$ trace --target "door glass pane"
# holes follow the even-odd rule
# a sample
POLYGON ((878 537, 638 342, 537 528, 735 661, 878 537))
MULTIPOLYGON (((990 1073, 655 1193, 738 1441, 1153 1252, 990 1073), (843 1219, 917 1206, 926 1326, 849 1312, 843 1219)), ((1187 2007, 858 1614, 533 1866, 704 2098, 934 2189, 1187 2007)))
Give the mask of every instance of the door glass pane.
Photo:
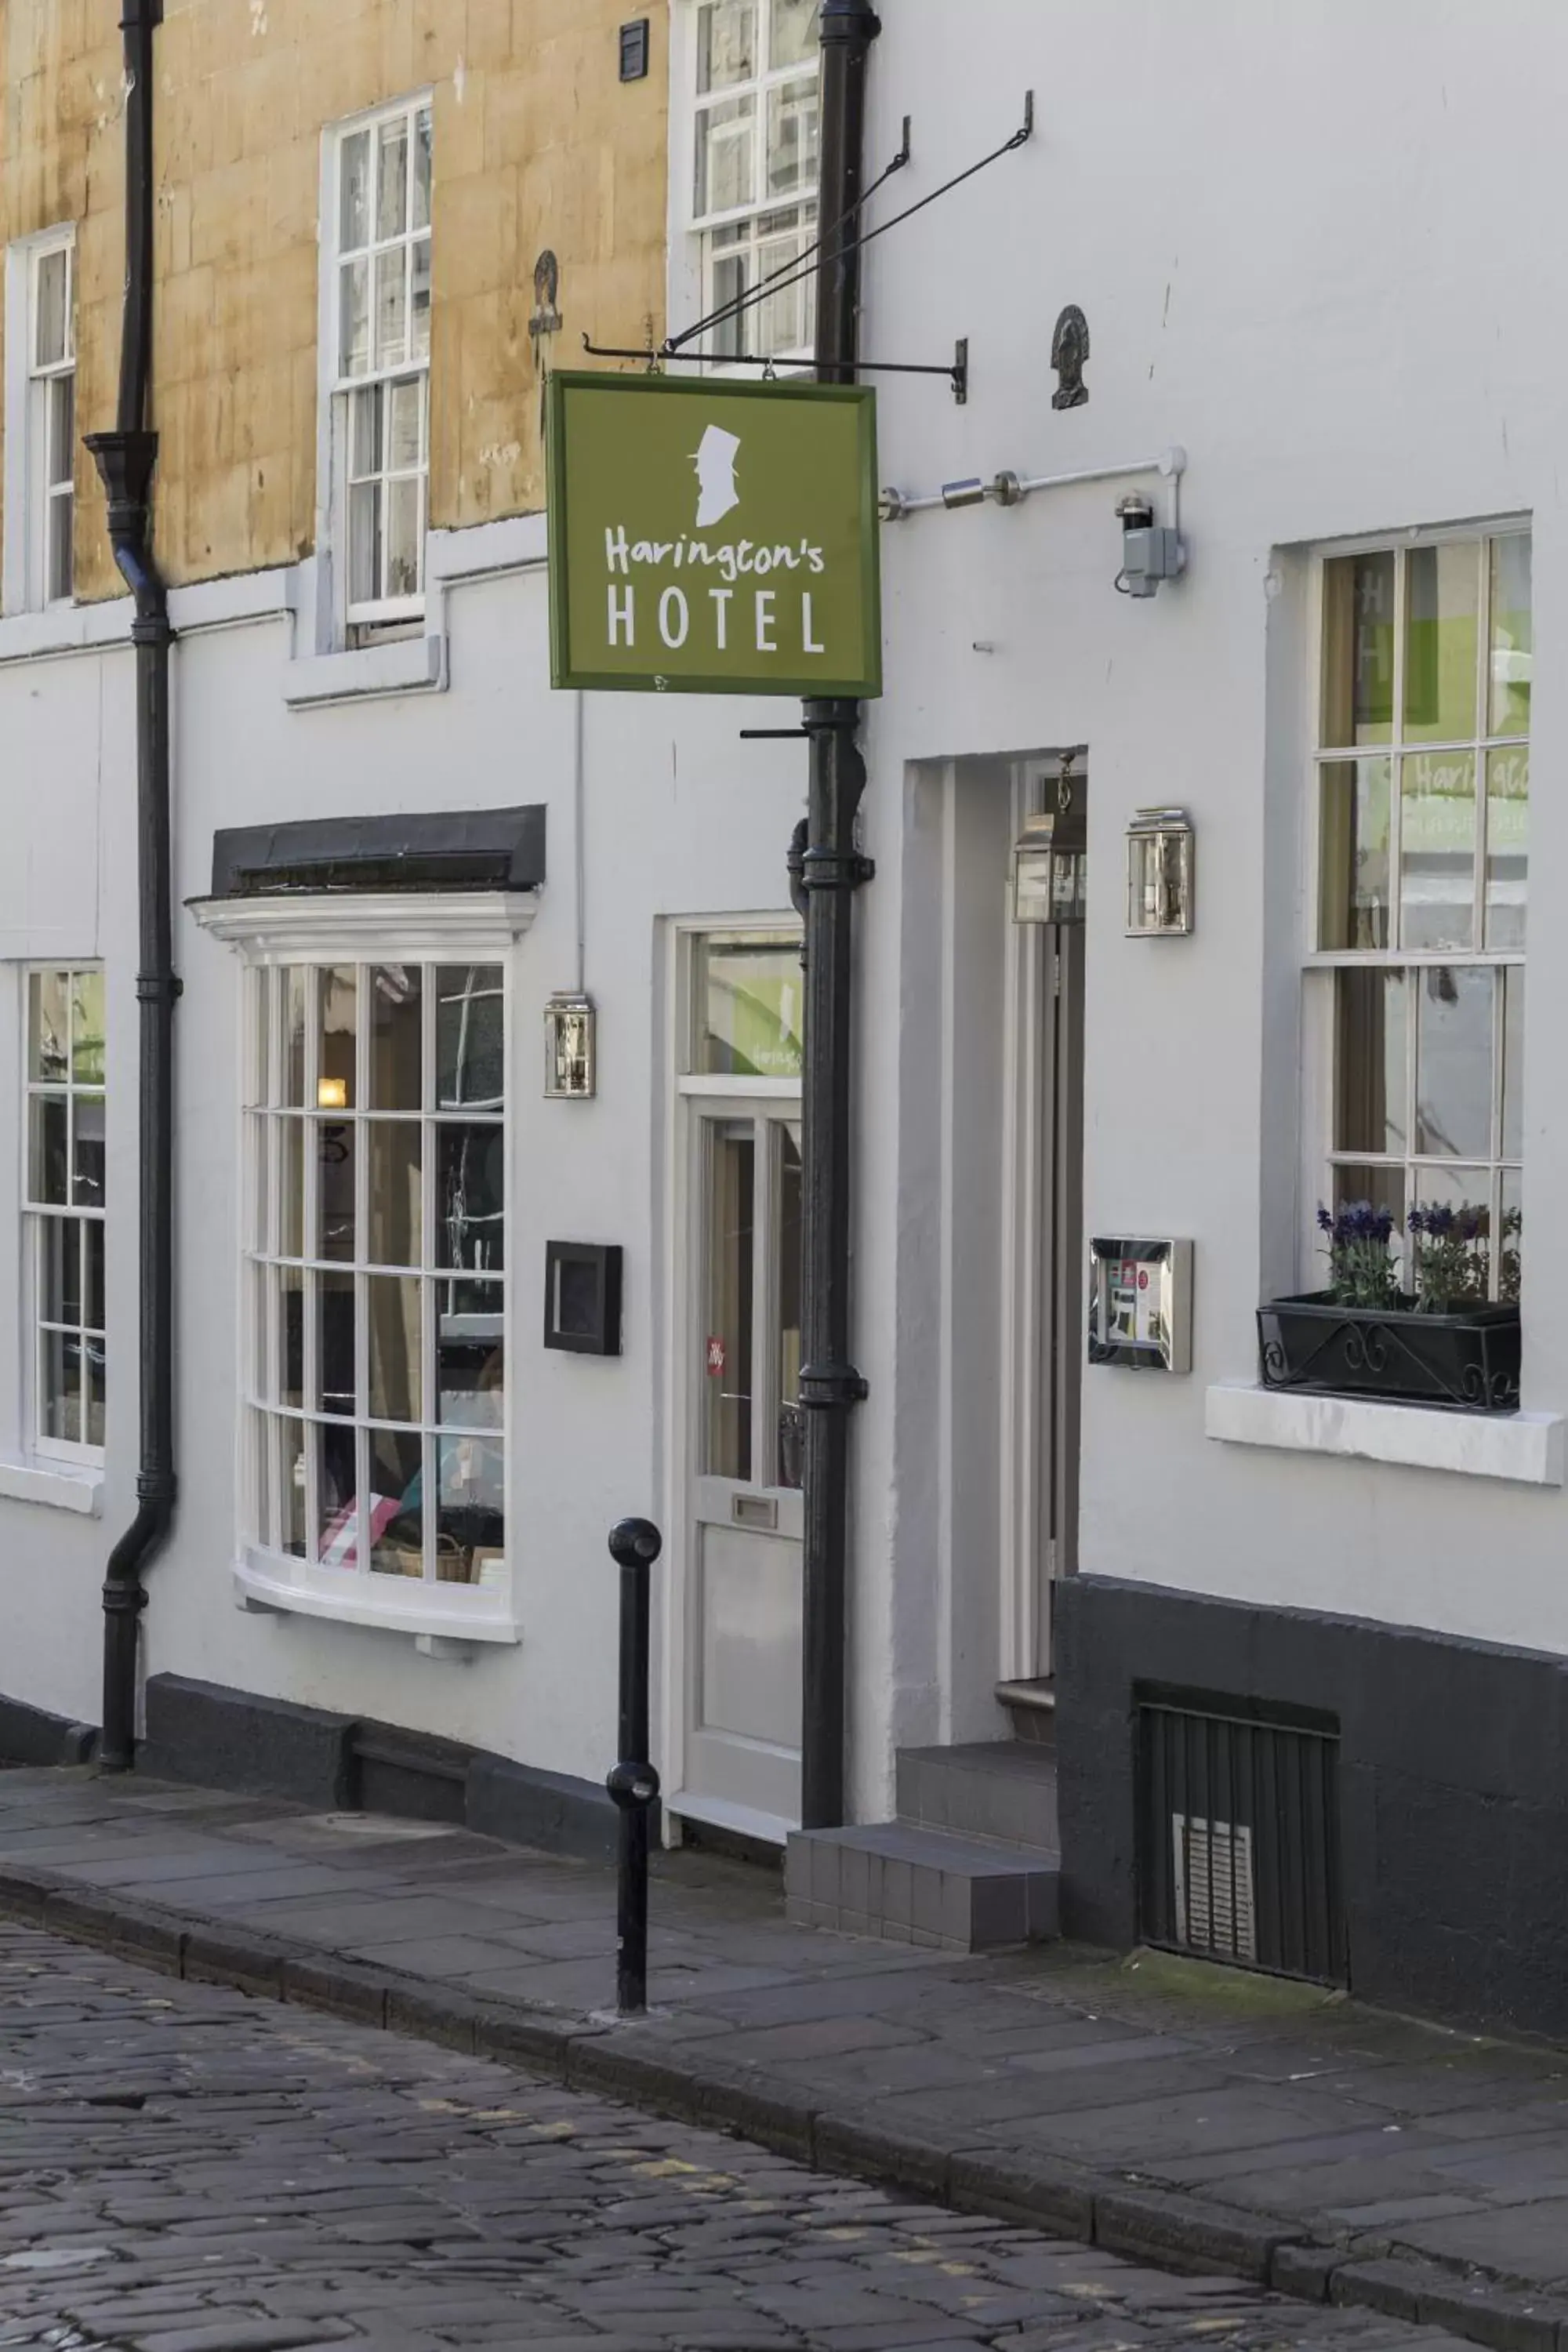
POLYGON ((445 1426, 500 1432, 504 1424, 505 1349, 502 1286, 497 1282, 437 1281, 433 1286, 437 1316, 437 1375, 439 1419, 445 1426))
POLYGON ((369 1264, 416 1267, 422 1263, 423 1197, 420 1126, 415 1121, 374 1121, 368 1123, 370 1230, 366 1255, 369 1264))
POLYGON ((697 88, 700 95, 751 79, 757 70, 755 0, 706 0, 697 14, 697 88))
POLYGON ((1503 1159, 1517 1161, 1522 1159, 1522 1129, 1525 971, 1522 966, 1505 967, 1501 976, 1504 992, 1504 1055, 1501 1147, 1503 1159))
POLYGON ((346 1417, 353 1413, 356 1395, 354 1276, 349 1273, 330 1272, 311 1276, 316 1297, 318 1360, 320 1370, 320 1409, 325 1413, 346 1417))
POLYGON ((440 1265, 477 1272, 500 1272, 505 1266, 504 1160, 503 1130, 498 1123, 442 1124, 437 1130, 437 1255, 440 1265))
POLYGON ((356 1157, 357 1128, 353 1121, 310 1121, 308 1130, 314 1138, 318 1160, 319 1234, 314 1255, 331 1261, 350 1264, 356 1258, 356 1157))
POLYGON ((1409 950, 1469 949, 1473 940, 1477 810, 1474 753, 1425 753, 1402 761, 1401 945, 1409 950))
POLYGON ((795 1078, 803 1073, 804 982, 798 940, 737 940, 711 938, 700 940, 694 961, 694 1069, 698 1075, 795 1078))
POLYGON ((438 1441, 439 1490, 437 1528, 437 1579, 441 1581, 481 1585, 500 1579, 505 1561, 504 1454, 500 1436, 445 1437, 438 1441))
POLYGON ((1336 973, 1336 1092, 1334 1150, 1403 1157, 1407 1146, 1408 1042, 1406 981, 1405 972, 1348 968, 1336 973))
POLYGON ((1529 815, 1530 752, 1521 747, 1489 752, 1487 761, 1487 844, 1486 905, 1487 947, 1504 950, 1523 949, 1526 936, 1529 815))
POLYGON ((374 969, 371 982, 372 1016, 371 1107, 381 1110, 416 1111, 422 1107, 422 971, 417 965, 394 965, 374 969))
POLYGON ((421 1420, 423 1349, 422 1346, 421 1283, 417 1277, 370 1276, 366 1281, 369 1335, 369 1412, 374 1419, 416 1424, 421 1420))
POLYGON ((75 1206, 98 1209, 105 1206, 105 1097, 101 1095, 77 1095, 72 1103, 72 1202, 75 1206))
POLYGON ((756 202, 755 137, 756 99, 749 94, 741 98, 719 101, 699 112, 697 119, 695 210, 699 217, 742 207, 756 202))
POLYGON ((792 1131, 781 1129, 778 1186, 777 1289, 780 1334, 778 1371, 779 1419, 776 1483, 782 1487, 798 1489, 804 1485, 805 1415, 799 1400, 799 1377, 802 1356, 802 1164, 798 1139, 792 1131))
POLYGON ((424 1571, 423 1442, 416 1432, 375 1430, 369 1433, 371 1563, 372 1572, 419 1579, 424 1571))
POLYGON ((322 1565, 343 1569, 359 1567, 356 1453, 356 1437, 353 1427, 311 1423, 307 1439, 314 1454, 317 1485, 317 1555, 322 1565))
POLYGON ((33 1081, 63 1082, 69 1074, 69 1002, 70 976, 62 971, 34 972, 30 977, 30 1045, 29 1076, 33 1081))
POLYGON ((753 1129, 748 1124, 711 1129, 705 1349, 706 1413, 703 1470, 710 1475, 743 1482, 752 1478, 752 1422, 755 1149, 753 1129))
POLYGON ((443 968, 437 973, 437 1106, 444 1109, 469 1108, 500 1110, 504 1098, 504 995, 502 969, 498 966, 443 968))
POLYGON ((1321 835, 1320 948, 1323 950, 1386 950, 1390 945, 1390 827, 1391 763, 1385 757, 1363 761, 1327 762, 1321 768, 1320 784, 1321 835))
POLYGON ((1327 747, 1386 743, 1393 730, 1394 622, 1394 555, 1391 552, 1333 559, 1324 565, 1322 743, 1327 747))
POLYGON ((1490 701, 1489 730, 1492 735, 1522 735, 1529 731, 1532 667, 1531 541, 1529 534, 1514 534, 1490 543, 1490 701))
POLYGON ((1416 1152, 1462 1158, 1490 1158, 1493 1085, 1493 971, 1486 967, 1426 967, 1413 976, 1417 992, 1416 1152))
POLYGON ((1411 549, 1406 559, 1405 733, 1410 740, 1451 741, 1473 738, 1477 730, 1477 675, 1479 567, 1475 541, 1411 549))

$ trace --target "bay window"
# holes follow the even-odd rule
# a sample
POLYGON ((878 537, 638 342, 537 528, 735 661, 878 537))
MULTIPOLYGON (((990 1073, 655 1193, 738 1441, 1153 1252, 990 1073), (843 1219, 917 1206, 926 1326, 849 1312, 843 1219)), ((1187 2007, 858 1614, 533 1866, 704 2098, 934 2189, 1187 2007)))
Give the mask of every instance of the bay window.
POLYGON ((1314 783, 1317 853, 1314 947, 1307 996, 1309 1064, 1321 1084, 1311 1211, 1364 1200, 1390 1212, 1408 1273, 1412 1212, 1454 1210, 1472 1241, 1478 1294, 1506 1301, 1519 1298, 1522 1232, 1521 1165, 1532 643, 1530 532, 1521 527, 1330 555, 1321 565, 1321 688, 1314 783))
POLYGON ((343 1596, 401 1585, 504 1593, 509 1544, 505 1403, 509 1376, 505 971, 500 962, 283 962, 249 974, 251 1051, 247 1102, 247 1413, 250 1470, 249 1548, 280 1570, 298 1561, 306 1587, 343 1596))

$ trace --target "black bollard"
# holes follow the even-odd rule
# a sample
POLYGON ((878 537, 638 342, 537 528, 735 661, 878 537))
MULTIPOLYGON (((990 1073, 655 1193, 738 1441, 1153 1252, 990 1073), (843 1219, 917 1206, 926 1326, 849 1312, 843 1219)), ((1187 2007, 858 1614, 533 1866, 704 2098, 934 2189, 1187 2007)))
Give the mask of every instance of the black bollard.
POLYGON ((659 1530, 646 1519, 630 1518, 618 1523, 609 1537, 609 1550, 621 1570, 619 1693, 619 1759, 608 1777, 607 1789, 619 1811, 617 2011, 623 2018, 647 2014, 649 1811, 659 1792, 659 1777, 649 1759, 650 1571, 663 1547, 659 1530))

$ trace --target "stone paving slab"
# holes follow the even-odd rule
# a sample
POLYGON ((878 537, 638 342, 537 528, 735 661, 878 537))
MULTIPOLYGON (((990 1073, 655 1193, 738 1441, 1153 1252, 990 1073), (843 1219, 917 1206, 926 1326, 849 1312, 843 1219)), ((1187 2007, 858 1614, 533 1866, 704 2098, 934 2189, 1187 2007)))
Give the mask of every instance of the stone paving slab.
MULTIPOLYGON (((945 2203, 1035 2222, 1188 2268, 1205 2263, 1321 2299, 1361 2300, 1416 2324, 1426 2315, 1506 2352, 1568 2352, 1568 2054, 1467 2037, 1364 2011, 1335 1995, 1144 1956, 1129 1965, 1057 1947, 964 1959, 812 1933, 786 1923, 777 1880, 706 1853, 662 1855, 655 1867, 652 2018, 611 2027, 615 1898, 612 1874, 437 1827, 369 1822, 81 1772, 26 1770, 0 1778, 0 1909, 196 1979, 414 2033, 700 2125, 716 2124, 788 2155, 945 2203)), ((437 2131, 403 2135, 380 2160, 420 2162, 437 2131)), ((119 2136, 134 2108, 105 2106, 101 2127, 119 2136)), ((181 2000, 230 1999, 186 1982, 181 2000)), ((299 2092, 294 2076, 271 2086, 284 2103, 299 2092)), ((262 2086, 237 2081, 236 2100, 258 2099, 262 2086)), ((0 2050, 0 2131, 9 2110, 0 2050)), ((837 2322, 844 2352, 858 2322, 837 2322)))

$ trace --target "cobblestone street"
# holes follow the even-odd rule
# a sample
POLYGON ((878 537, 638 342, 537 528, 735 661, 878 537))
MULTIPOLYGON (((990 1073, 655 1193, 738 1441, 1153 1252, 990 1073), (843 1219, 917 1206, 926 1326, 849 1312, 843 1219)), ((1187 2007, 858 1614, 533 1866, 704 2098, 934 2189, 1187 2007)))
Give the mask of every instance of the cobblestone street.
POLYGON ((476 2345, 749 2352, 1006 2347, 1016 2352, 1127 2352, 1188 2340, 1281 2351, 1295 2345, 1403 2352, 1449 2340, 1361 2313, 1315 2310, 1219 2280, 1176 2279, 1036 2234, 914 2205, 806 2171, 732 2140, 667 2125, 412 2041, 160 1977, 28 1929, 0 1927, 0 2344, 86 2352, 259 2352, 351 2340, 390 2352, 476 2345))

